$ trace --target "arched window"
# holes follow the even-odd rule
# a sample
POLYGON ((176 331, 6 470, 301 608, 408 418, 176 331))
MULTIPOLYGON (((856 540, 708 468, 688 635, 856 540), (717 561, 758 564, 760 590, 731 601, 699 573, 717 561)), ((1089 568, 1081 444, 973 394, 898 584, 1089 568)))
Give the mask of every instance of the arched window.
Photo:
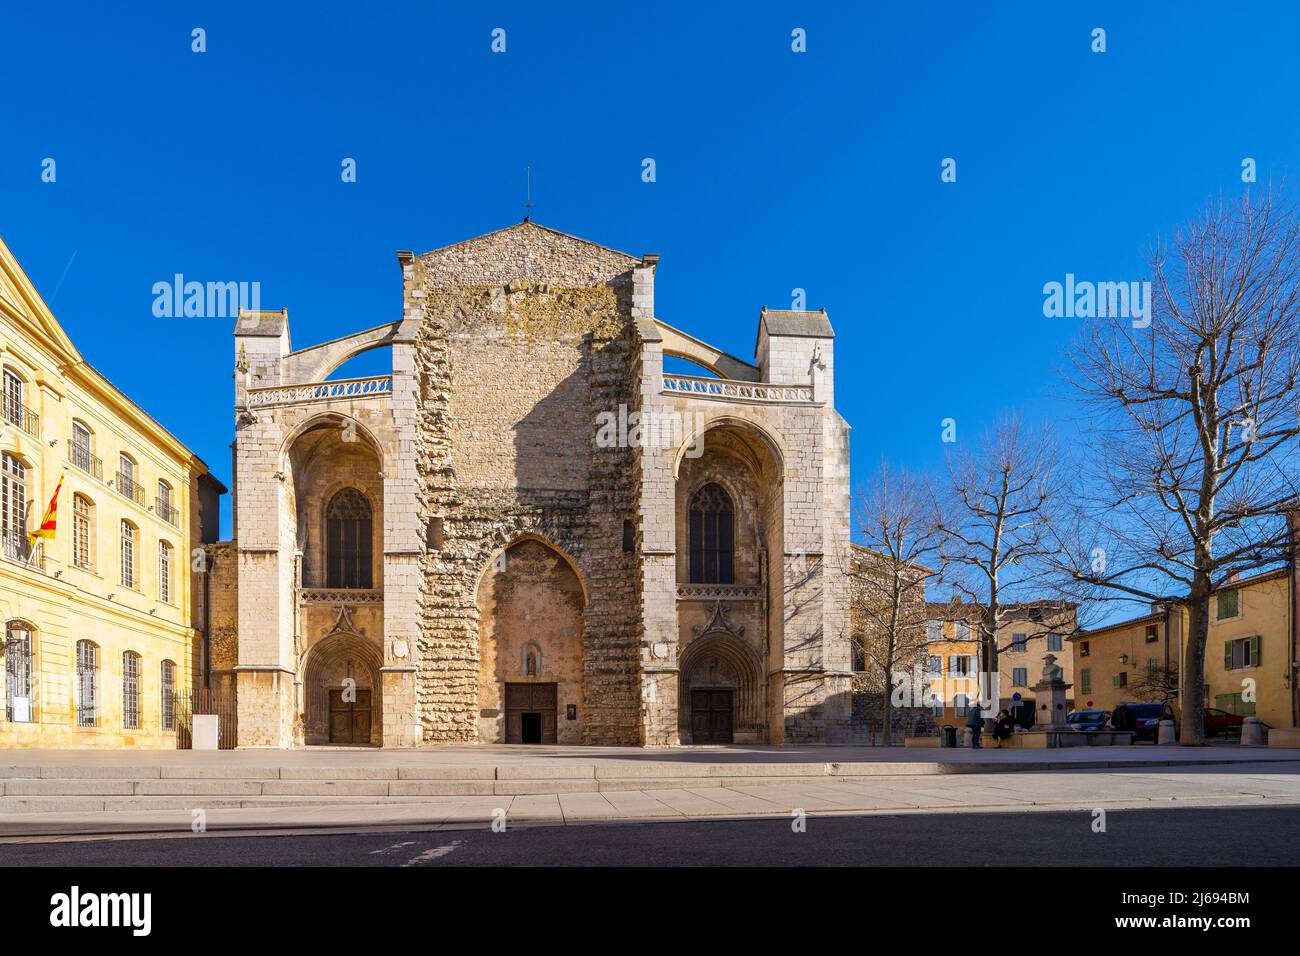
POLYGON ((159 592, 159 599, 164 603, 171 603, 172 546, 167 541, 160 541, 158 558, 159 592))
POLYGON ((161 711, 162 730, 167 731, 175 730, 175 663, 169 660, 164 660, 161 664, 161 711))
POLYGON ((730 497, 724 489, 715 483, 710 483, 699 489, 691 498, 689 510, 689 583, 734 583, 734 510, 730 497))
POLYGON ((136 558, 138 550, 138 529, 124 518, 121 522, 120 531, 120 582, 122 586, 134 589, 137 587, 137 573, 136 558))
POLYGON ((144 492, 138 483, 137 476, 138 469, 135 461, 124 452, 119 454, 119 465, 116 478, 118 491, 124 496, 134 501, 144 507, 144 492))
POLYGON ((27 561, 29 540, 26 533, 27 503, 26 467, 20 459, 6 452, 0 459, 0 533, 3 537, 4 556, 12 560, 27 561))
POLYGON ((155 503, 155 511, 162 519, 174 525, 177 525, 177 512, 173 505, 173 491, 170 483, 160 479, 157 484, 157 497, 155 503))
POLYGON ((21 621, 10 621, 6 626, 4 651, 6 678, 6 719, 11 722, 32 722, 33 660, 33 635, 31 626, 21 621))
POLYGON ((138 729, 140 725, 140 655, 132 651, 126 651, 123 655, 123 704, 122 713, 123 727, 127 729, 138 729))
POLYGON ((867 670, 867 657, 865 644, 863 635, 855 635, 852 639, 852 670, 855 672, 862 672, 867 670))
POLYGON ((102 465, 99 459, 94 455, 93 436, 88 426, 82 422, 74 419, 72 423, 72 440, 69 455, 69 459, 72 464, 97 478, 102 479, 102 465))
POLYGON ((92 727, 97 725, 99 680, 98 667, 98 646, 89 641, 81 640, 76 644, 77 664, 77 726, 92 727))
POLYGON ((87 570, 93 570, 94 564, 93 536, 94 518, 94 505, 84 496, 76 494, 73 500, 73 557, 75 566, 87 570))
POLYGON ((326 543, 327 587, 369 589, 373 586, 372 565, 372 514, 370 504, 356 488, 345 488, 334 495, 327 508, 326 515, 327 532, 326 543))

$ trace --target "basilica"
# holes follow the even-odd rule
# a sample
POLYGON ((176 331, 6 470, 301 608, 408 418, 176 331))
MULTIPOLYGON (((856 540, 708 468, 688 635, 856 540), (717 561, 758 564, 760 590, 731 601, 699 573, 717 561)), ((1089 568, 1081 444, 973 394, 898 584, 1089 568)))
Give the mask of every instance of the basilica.
POLYGON ((238 746, 278 748, 317 745, 404 747, 450 743, 645 745, 843 742, 849 737, 852 662, 845 564, 849 549, 848 429, 834 402, 834 334, 826 313, 761 309, 751 361, 715 349, 655 313, 656 254, 633 256, 527 221, 423 254, 397 252, 402 292, 400 315, 341 339, 294 348, 287 311, 241 311, 235 325, 233 537, 210 545, 208 679, 235 699, 238 746), (391 356, 391 374, 357 379, 334 374, 354 356, 380 348, 391 356), (664 370, 666 356, 691 363, 698 375, 664 370))

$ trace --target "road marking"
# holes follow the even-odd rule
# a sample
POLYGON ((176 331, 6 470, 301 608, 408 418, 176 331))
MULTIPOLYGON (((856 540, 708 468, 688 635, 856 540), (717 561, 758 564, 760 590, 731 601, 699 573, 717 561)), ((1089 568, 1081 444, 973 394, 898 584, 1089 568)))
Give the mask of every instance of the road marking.
POLYGON ((403 867, 422 865, 447 855, 462 845, 464 841, 453 841, 452 843, 437 847, 431 848, 422 852, 403 865, 403 867))
POLYGON ((394 850, 396 850, 413 845, 415 845, 415 841, 405 841, 407 842, 398 843, 385 848, 370 851, 371 855, 382 854, 386 854, 394 850))

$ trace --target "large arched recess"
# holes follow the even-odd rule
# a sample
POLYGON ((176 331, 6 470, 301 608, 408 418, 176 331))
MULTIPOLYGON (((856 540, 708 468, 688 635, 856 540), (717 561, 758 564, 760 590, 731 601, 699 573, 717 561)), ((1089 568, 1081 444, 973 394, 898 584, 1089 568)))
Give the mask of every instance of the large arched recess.
POLYGON ((514 540, 488 563, 479 581, 476 598, 479 615, 478 729, 480 741, 496 743, 582 743, 584 714, 584 619, 587 591, 573 559, 548 540, 530 534, 514 540), (542 740, 526 739, 533 720, 536 715, 542 740))

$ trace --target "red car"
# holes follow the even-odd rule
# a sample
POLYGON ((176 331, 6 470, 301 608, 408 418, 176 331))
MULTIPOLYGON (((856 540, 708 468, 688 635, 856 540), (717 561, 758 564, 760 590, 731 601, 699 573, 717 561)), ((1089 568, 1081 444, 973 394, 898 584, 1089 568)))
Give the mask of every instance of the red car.
POLYGON ((1204 727, 1205 736, 1209 737, 1230 734, 1241 734, 1244 717, 1216 709, 1207 708, 1205 712, 1204 727))

